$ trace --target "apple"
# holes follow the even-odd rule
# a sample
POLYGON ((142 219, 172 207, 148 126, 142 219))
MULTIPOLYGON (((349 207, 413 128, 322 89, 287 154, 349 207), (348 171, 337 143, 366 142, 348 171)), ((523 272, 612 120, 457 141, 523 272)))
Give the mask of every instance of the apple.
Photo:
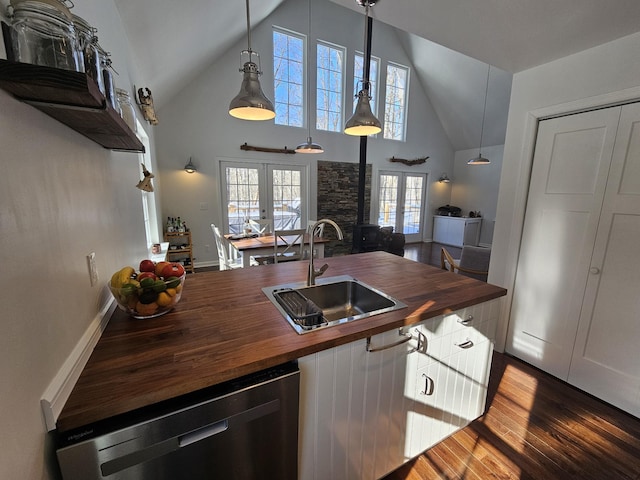
POLYGON ((146 278, 150 278, 154 280, 158 279, 157 278, 154 272, 144 271, 137 276, 137 280, 140 281, 141 281, 146 278))
POLYGON ((162 271, 168 264, 169 266, 171 262, 163 261, 159 261, 161 262, 156 263, 155 268, 155 272, 156 276, 160 277, 164 275, 162 275, 162 271))
POLYGON ((173 262, 163 268, 162 273, 162 277, 166 279, 170 277, 181 277, 185 272, 184 267, 178 263, 173 262))
POLYGON ((156 267, 155 263, 152 260, 146 259, 140 262, 139 270, 142 272, 155 272, 155 267, 156 267))

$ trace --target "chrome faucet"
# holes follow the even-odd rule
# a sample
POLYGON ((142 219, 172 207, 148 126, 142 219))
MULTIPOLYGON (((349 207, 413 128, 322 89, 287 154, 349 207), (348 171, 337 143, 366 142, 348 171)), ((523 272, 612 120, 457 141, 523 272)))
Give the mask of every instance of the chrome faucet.
POLYGON ((314 264, 314 233, 317 227, 322 224, 329 224, 336 230, 339 241, 344 239, 343 233, 338 225, 333 221, 329 219, 320 219, 313 226, 310 233, 310 258, 306 286, 310 286, 315 285, 315 279, 323 274, 328 268, 328 264, 324 264, 320 269, 315 269, 314 264))

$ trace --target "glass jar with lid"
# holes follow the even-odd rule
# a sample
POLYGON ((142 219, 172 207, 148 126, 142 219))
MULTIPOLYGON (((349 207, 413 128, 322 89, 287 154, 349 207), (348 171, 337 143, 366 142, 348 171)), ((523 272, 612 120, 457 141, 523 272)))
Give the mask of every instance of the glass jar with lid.
POLYGON ((101 92, 105 94, 105 88, 102 70, 104 61, 101 49, 98 44, 98 39, 96 35, 97 30, 93 27, 84 19, 76 15, 72 15, 74 27, 75 27, 79 48, 83 58, 85 71, 97 84, 101 92))
POLYGON ((136 132, 137 130, 136 114, 128 92, 124 89, 116 88, 116 93, 120 115, 124 120, 133 132, 136 132))
POLYGON ((16 60, 20 62, 83 72, 84 67, 71 15, 67 7, 57 0, 11 0, 12 49, 16 60))

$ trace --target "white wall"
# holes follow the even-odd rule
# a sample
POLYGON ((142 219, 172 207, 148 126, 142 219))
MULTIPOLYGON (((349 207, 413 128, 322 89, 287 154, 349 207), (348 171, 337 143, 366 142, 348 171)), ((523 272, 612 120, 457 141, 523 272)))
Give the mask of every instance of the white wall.
MULTIPOLYGON (((504 157, 492 250, 501 254, 492 256, 489 281, 512 290, 515 275, 522 228, 537 119, 550 115, 607 105, 621 101, 629 101, 640 98, 640 34, 635 34, 517 74, 513 77, 512 92, 504 153, 504 157)), ((510 302, 506 302, 500 325, 502 340, 506 332, 510 302)), ((499 341, 498 348, 504 348, 504 343, 499 341)))
MULTIPOLYGON (((0 245, 3 259, 0 280, 1 327, 0 344, 0 426, 0 479, 38 480, 51 478, 44 448, 46 433, 39 402, 43 393, 82 336, 111 297, 105 286, 112 272, 124 265, 138 261, 147 253, 140 193, 134 186, 140 178, 138 155, 108 151, 37 110, 0 91, 0 153, 2 169, 0 176, 0 245), (99 282, 98 286, 90 287, 86 256, 91 252, 96 253, 99 282)), ((98 27, 101 44, 113 54, 115 67, 118 71, 117 84, 130 90, 133 83, 145 85, 135 74, 129 61, 127 41, 114 3, 110 0, 88 0, 76 3, 75 13, 98 27)), ((7 1, 3 0, 0 9, 5 12, 7 1)))
POLYGON ((480 240, 481 245, 491 245, 497 208, 498 194, 504 149, 504 144, 495 146, 486 146, 482 148, 482 156, 491 160, 489 165, 468 165, 468 160, 478 155, 478 149, 463 150, 455 152, 451 189, 451 204, 460 207, 464 215, 468 215, 470 211, 479 211, 483 217, 480 240))
MULTIPOLYGON (((221 215, 218 166, 219 158, 240 158, 306 164, 315 173, 317 160, 352 162, 357 163, 359 158, 359 138, 312 129, 312 138, 325 147, 325 153, 318 155, 278 155, 240 151, 239 146, 246 142, 251 145, 276 148, 293 147, 307 139, 307 129, 278 126, 271 122, 251 122, 234 119, 227 113, 230 100, 238 93, 242 76, 238 71, 240 64, 240 51, 247 47, 245 38, 159 110, 160 121, 156 134, 163 190, 162 203, 165 216, 181 216, 192 228, 196 265, 218 262, 209 223, 220 223, 221 215), (182 170, 191 155, 199 169, 198 173, 190 175, 182 170), (208 204, 209 210, 200 210, 200 203, 208 204)), ((431 213, 436 206, 449 202, 449 190, 436 183, 440 173, 451 169, 453 151, 449 141, 420 84, 415 76, 410 79, 407 143, 371 137, 368 142, 368 162, 373 164, 375 177, 380 169, 432 173, 429 179, 430 200, 427 237, 431 236, 431 213), (410 159, 426 156, 431 157, 425 164, 414 167, 399 166, 388 161, 393 156, 410 159)), ((364 19, 362 15, 327 1, 313 3, 312 36, 347 47, 346 94, 350 96, 353 74, 353 56, 355 50, 362 51, 364 19)), ((262 89, 273 99, 272 48, 272 24, 306 34, 308 30, 307 2, 289 0, 252 31, 252 47, 261 54, 264 74, 261 78, 262 89)), ((374 21, 372 53, 382 59, 381 82, 382 84, 388 60, 411 66, 392 28, 374 21)), ((315 217, 315 175, 312 175, 310 219, 315 217)), ((315 86, 315 50, 314 46, 310 83, 315 86)), ((382 87, 379 116, 383 116, 383 91, 382 87)), ((315 105, 315 91, 311 91, 311 104, 315 105)))

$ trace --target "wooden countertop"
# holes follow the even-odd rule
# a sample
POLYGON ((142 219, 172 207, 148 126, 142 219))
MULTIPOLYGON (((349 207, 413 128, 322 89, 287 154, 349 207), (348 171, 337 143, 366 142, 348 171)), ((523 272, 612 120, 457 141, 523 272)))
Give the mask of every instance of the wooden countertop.
POLYGON ((66 431, 185 394, 313 353, 436 316, 448 311, 483 302, 505 295, 505 289, 383 252, 371 252, 323 259, 330 267, 323 277, 350 275, 406 303, 408 308, 299 335, 294 330, 262 292, 261 287, 301 281, 306 278, 308 262, 293 262, 227 271, 215 271, 187 275, 181 301, 170 314, 147 320, 134 320, 118 309, 112 316, 57 421, 58 431, 66 431))

